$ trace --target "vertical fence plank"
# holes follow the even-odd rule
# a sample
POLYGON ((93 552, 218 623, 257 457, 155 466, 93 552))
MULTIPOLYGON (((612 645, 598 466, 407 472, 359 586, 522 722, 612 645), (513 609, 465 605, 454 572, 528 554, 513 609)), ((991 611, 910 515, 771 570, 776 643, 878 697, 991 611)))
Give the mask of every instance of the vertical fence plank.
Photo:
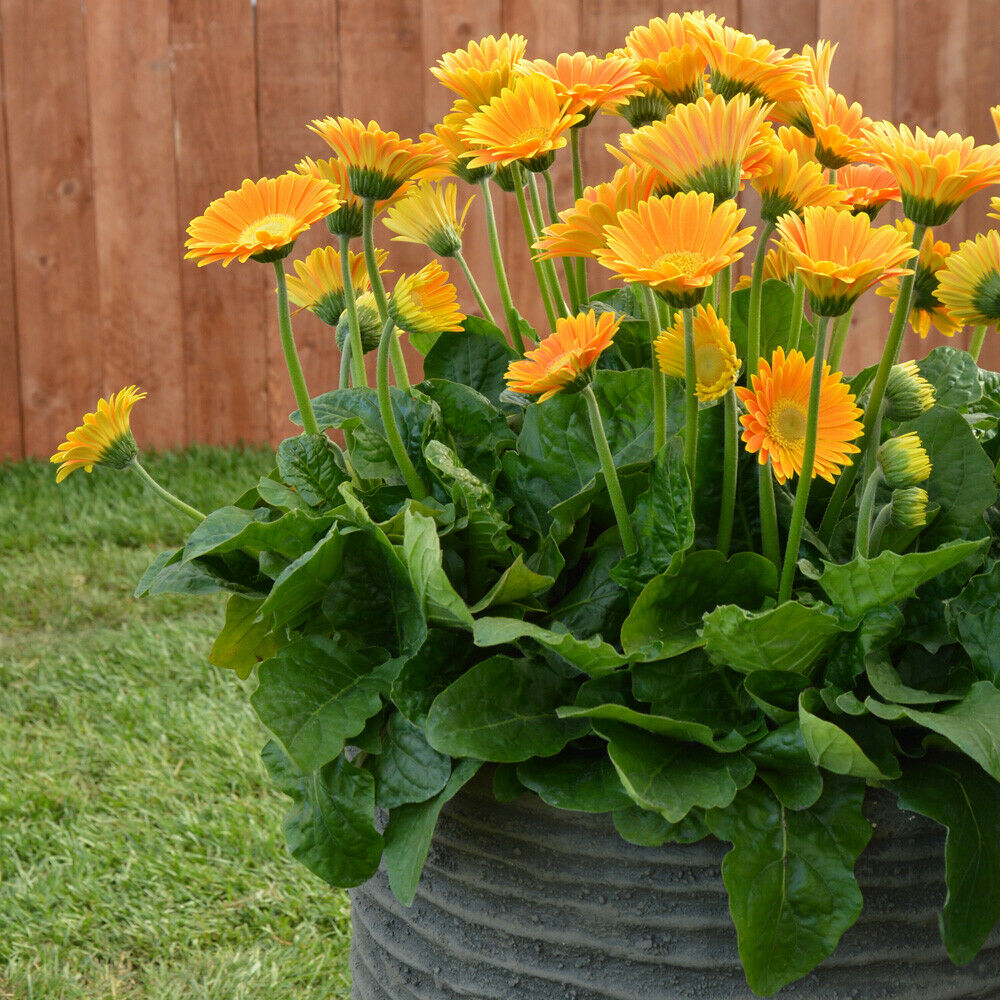
POLYGON ((814 45, 818 35, 818 0, 787 0, 778 4, 765 0, 743 0, 740 15, 741 29, 760 38, 766 39, 778 48, 785 48, 798 53, 805 44, 814 45))
MULTIPOLYGON (((171 6, 171 46, 173 55, 178 218, 174 245, 181 252, 185 226, 215 198, 240 185, 244 178, 259 176, 253 8, 248 0, 174 0, 171 6)), ((268 419, 264 306, 274 277, 267 274, 271 267, 250 261, 223 269, 218 263, 199 268, 189 261, 182 268, 182 288, 187 402, 191 440, 207 443, 268 440, 268 419)))
POLYGON ((177 213, 169 39, 169 3, 165 0, 145 0, 126 6, 111 0, 90 0, 86 8, 87 53, 93 159, 98 272, 100 276, 100 338, 104 346, 103 385, 110 391, 134 382, 148 392, 148 399, 133 413, 136 437, 144 446, 172 446, 188 441, 181 306, 181 259, 175 234, 177 213))
MULTIPOLYGON (((300 0, 292 5, 283 0, 258 0, 256 25, 258 120, 261 174, 274 177, 292 168, 304 155, 329 155, 324 143, 306 128, 313 119, 340 113, 338 29, 338 4, 329 0, 300 0)), ((293 317, 293 327, 309 391, 313 396, 337 386, 340 359, 332 330, 305 309, 293 317)), ((281 346, 276 311, 272 300, 266 304, 268 401, 270 437, 275 443, 296 429, 287 420, 295 405, 281 346)), ((294 274, 293 259, 303 259, 313 248, 331 242, 329 232, 321 221, 297 241, 292 255, 286 261, 286 272, 294 274)))
POLYGON ((50 455, 64 433, 78 424, 85 410, 93 408, 101 389, 101 345, 98 333, 98 287, 93 262, 95 251, 94 218, 83 14, 80 7, 57 0, 4 0, 0 3, 9 165, 24 442, 27 454, 50 455))

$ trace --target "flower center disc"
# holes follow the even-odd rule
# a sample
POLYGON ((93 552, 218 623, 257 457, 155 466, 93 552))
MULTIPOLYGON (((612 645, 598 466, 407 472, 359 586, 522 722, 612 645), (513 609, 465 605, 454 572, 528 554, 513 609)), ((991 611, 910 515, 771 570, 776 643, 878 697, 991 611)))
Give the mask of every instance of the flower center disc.
POLYGON ((292 233, 297 223, 296 219, 292 216, 280 213, 273 213, 260 219, 255 220, 240 233, 240 242, 244 244, 253 244, 276 247, 286 245, 292 241, 292 233))
POLYGON ((550 135, 550 130, 545 126, 540 125, 523 130, 511 146, 531 145, 535 145, 548 139, 550 135))
POLYGON ((684 250, 668 252, 662 255, 653 263, 652 268, 658 270, 670 268, 684 275, 693 275, 704 262, 704 255, 696 251, 684 250))
POLYGON ((698 348, 695 353, 696 367, 697 376, 700 381, 707 384, 712 384, 723 375, 725 368, 725 361, 722 353, 717 346, 709 344, 698 348))
POLYGON ((772 424, 773 433, 780 443, 786 446, 796 445, 804 440, 806 428, 806 412, 801 406, 790 402, 785 402, 776 409, 772 424))

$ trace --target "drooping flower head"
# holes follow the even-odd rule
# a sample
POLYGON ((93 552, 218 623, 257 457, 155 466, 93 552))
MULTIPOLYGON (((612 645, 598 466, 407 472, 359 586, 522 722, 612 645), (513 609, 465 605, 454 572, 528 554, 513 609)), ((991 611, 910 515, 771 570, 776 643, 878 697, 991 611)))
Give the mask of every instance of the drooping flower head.
MULTIPOLYGON (((295 304, 312 312, 326 324, 336 326, 346 305, 340 253, 331 246, 315 248, 304 260, 297 260, 292 263, 296 274, 286 276, 289 299, 295 304)), ((363 253, 348 252, 348 263, 354 293, 361 294, 370 290, 370 281, 363 253)), ((379 266, 386 260, 386 251, 377 250, 376 254, 379 266)))
POLYGON ((890 201, 898 201, 900 197, 900 189, 892 173, 881 165, 863 164, 848 164, 837 171, 837 186, 844 194, 845 204, 853 213, 863 212, 873 220, 882 207, 890 201))
POLYGON ((346 166, 351 191, 360 198, 389 199, 406 181, 446 167, 447 159, 441 149, 408 139, 401 139, 397 132, 383 131, 374 120, 367 125, 356 119, 326 117, 313 121, 309 127, 326 141, 346 166))
POLYGON ((538 347, 526 353, 524 359, 512 362, 505 375, 509 390, 525 394, 541 394, 538 401, 542 402, 561 391, 577 391, 589 383, 593 376, 593 368, 600 354, 611 344, 622 319, 609 312, 602 313, 598 319, 592 309, 588 313, 557 319, 555 331, 539 343, 538 347))
POLYGON ((995 326, 1000 320, 1000 235, 994 229, 962 243, 957 251, 951 253, 937 275, 939 282, 936 295, 957 322, 983 326, 995 326))
POLYGON ((505 33, 498 39, 492 35, 470 43, 466 48, 443 54, 431 72, 439 81, 477 109, 484 107, 513 82, 517 65, 523 58, 527 40, 521 35, 509 35, 505 33))
MULTIPOLYGON (((951 253, 950 244, 934 239, 934 231, 928 227, 925 233, 918 258, 913 266, 915 272, 909 319, 911 326, 922 338, 926 337, 932 325, 945 336, 952 336, 962 327, 937 297, 938 275, 951 253)), ((899 294, 900 278, 891 278, 876 290, 876 294, 890 299, 889 309, 894 311, 899 294)), ((896 222, 896 226, 912 244, 914 224, 907 219, 896 222)))
POLYGON ((479 151, 470 161, 470 167, 492 164, 503 166, 522 161, 529 170, 540 171, 551 165, 556 151, 567 144, 566 131, 583 119, 581 114, 568 112, 568 101, 560 102, 553 82, 541 73, 519 77, 484 109, 469 118, 461 133, 463 138, 479 151))
POLYGON ((617 170, 611 181, 583 189, 583 197, 577 200, 572 208, 560 212, 560 221, 545 228, 536 244, 538 260, 558 256, 593 257, 596 251, 605 246, 607 227, 617 225, 618 216, 622 211, 635 208, 653 195, 656 176, 653 171, 630 165, 617 170))
POLYGON ((192 220, 188 227, 185 259, 197 259, 199 267, 218 260, 226 267, 236 259, 243 263, 250 258, 265 262, 279 260, 289 254, 296 239, 315 222, 335 211, 341 203, 337 186, 329 181, 289 173, 278 177, 244 181, 239 190, 229 190, 223 197, 213 200, 203 214, 192 220))
POLYGON ((712 194, 688 192, 672 196, 650 198, 635 209, 620 212, 617 225, 606 228, 606 247, 595 252, 598 262, 625 281, 645 284, 659 291, 677 308, 690 307, 700 302, 714 275, 742 257, 742 250, 752 238, 753 228, 737 229, 745 213, 729 200, 716 207, 712 194))
POLYGON ((457 184, 443 184, 439 186, 430 181, 422 181, 417 183, 408 196, 395 204, 387 213, 384 223, 389 230, 397 234, 394 240, 424 245, 440 256, 453 256, 461 250, 464 220, 474 197, 469 197, 459 217, 457 210, 457 184))
POLYGON ((800 212, 808 206, 842 206, 844 202, 843 192, 826 180, 821 165, 813 161, 800 162, 797 152, 788 152, 780 142, 774 141, 769 144, 764 161, 762 173, 753 180, 753 185, 761 197, 761 218, 774 225, 780 217, 789 212, 800 212))
MULTIPOLYGON (((761 358, 758 372, 751 377, 752 388, 736 387, 737 396, 749 412, 740 418, 744 428, 742 435, 748 452, 757 454, 760 465, 770 464, 776 480, 783 483, 802 472, 812 371, 814 359, 806 360, 801 352, 792 349, 787 356, 780 346, 774 352, 771 362, 761 358)), ((829 365, 824 364, 819 397, 819 414, 815 456, 812 474, 831 482, 860 450, 853 442, 863 434, 863 428, 859 418, 862 414, 840 373, 831 373, 829 365)))
POLYGON ((738 193, 745 160, 753 144, 760 141, 759 129, 766 115, 766 107, 743 94, 737 94, 730 101, 718 96, 699 99, 696 103, 678 106, 668 118, 621 137, 621 145, 629 157, 640 166, 649 166, 676 188, 683 191, 708 191, 720 202, 732 198, 738 193))
POLYGON ((436 143, 444 150, 448 160, 448 168, 453 175, 469 184, 477 184, 482 178, 491 176, 494 172, 494 166, 490 164, 475 168, 469 167, 469 161, 475 152, 475 147, 471 146, 460 134, 469 116, 458 112, 453 112, 445 117, 444 121, 434 126, 434 134, 426 133, 421 135, 421 140, 430 147, 436 143))
POLYGON ((779 104, 797 99, 808 68, 806 60, 801 56, 787 57, 788 49, 776 49, 771 43, 727 26, 705 40, 704 49, 711 71, 711 86, 714 93, 731 99, 742 92, 753 99, 779 104))
POLYGON ((844 96, 829 88, 821 88, 810 88, 803 92, 802 99, 811 124, 811 133, 816 140, 816 157, 822 165, 830 169, 838 169, 850 163, 871 157, 865 130, 872 126, 872 122, 863 112, 859 103, 848 104, 844 96))
POLYGON ((566 105, 569 113, 583 115, 579 125, 584 125, 590 122, 598 110, 621 103, 639 93, 642 74, 633 60, 612 54, 604 58, 579 52, 559 54, 554 65, 543 59, 525 61, 518 67, 529 73, 541 73, 553 82, 559 103, 566 105))
POLYGON ((77 468, 83 468, 89 474, 95 465, 106 465, 119 470, 127 468, 138 453, 138 448, 130 429, 130 412, 135 403, 147 396, 133 385, 99 400, 96 413, 85 413, 82 425, 71 431, 50 460, 59 466, 56 476, 57 484, 77 468))
POLYGON ((460 330, 465 315, 458 310, 457 290, 448 280, 448 274, 437 261, 432 261, 416 273, 401 276, 394 288, 389 303, 389 313, 398 327, 408 333, 428 335, 460 330))
MULTIPOLYGON (((735 383, 740 370, 740 362, 727 326, 717 315, 712 305, 698 305, 694 311, 693 326, 696 369, 696 392, 701 402, 711 402, 724 396, 735 383)), ((664 374, 683 379, 686 375, 684 321, 683 315, 678 315, 673 326, 661 332, 654 345, 659 368, 664 374)))
POLYGON ((967 198, 986 187, 1000 182, 1000 145, 975 145, 974 138, 940 132, 931 137, 918 128, 913 132, 906 125, 895 126, 885 121, 874 125, 865 133, 875 156, 895 177, 899 185, 904 215, 916 223, 931 226, 944 225, 967 198))
POLYGON ((903 234, 893 226, 873 227, 867 215, 857 215, 827 207, 811 207, 803 210, 802 217, 790 213, 779 220, 777 228, 782 246, 791 259, 807 290, 811 309, 816 315, 839 316, 846 312, 862 293, 877 282, 910 273, 903 265, 916 253, 903 234))

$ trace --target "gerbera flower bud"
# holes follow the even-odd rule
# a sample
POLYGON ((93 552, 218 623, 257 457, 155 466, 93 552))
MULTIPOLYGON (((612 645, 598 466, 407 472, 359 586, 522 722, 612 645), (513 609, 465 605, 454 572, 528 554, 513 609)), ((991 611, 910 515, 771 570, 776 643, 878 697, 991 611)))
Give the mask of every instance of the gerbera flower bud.
POLYGON ((950 255, 938 273, 937 297, 957 321, 979 326, 991 326, 1000 321, 1000 235, 994 229, 962 243, 959 249, 950 255))
MULTIPOLYGON (((337 326, 346 303, 340 252, 331 247, 319 247, 311 252, 304 260, 297 260, 292 263, 296 274, 286 276, 289 299, 295 304, 309 310, 325 323, 331 326, 337 326)), ((349 252, 348 259, 352 285, 355 293, 364 293, 370 289, 370 281, 363 253, 349 252)), ((379 266, 386 260, 386 252, 379 249, 376 253, 379 266)))
POLYGON ((914 486, 926 480, 930 475, 932 467, 929 457, 917 433, 909 432, 896 437, 890 438, 881 444, 877 453, 877 459, 886 483, 893 489, 914 486))
MULTIPOLYGON (((382 324, 379 314, 376 300, 373 293, 365 292, 357 297, 356 306, 363 349, 366 354, 378 348, 381 334, 382 324)), ((335 334, 338 349, 343 350, 346 342, 350 336, 349 314, 345 311, 340 317, 335 334)))
POLYGON ((448 282, 448 274, 437 261, 433 261, 417 272, 399 277, 389 302, 389 314, 400 329, 413 334, 431 334, 460 330, 465 315, 459 311, 455 286, 448 282))
POLYGON ((130 429, 129 417, 132 406, 147 395, 132 385, 98 402, 96 412, 85 414, 82 425, 71 431, 50 460, 59 466, 56 477, 57 484, 79 467, 90 473, 95 465, 106 465, 118 470, 124 470, 129 467, 138 454, 138 447, 130 429))
POLYGON ((904 363, 894 365, 890 370, 886 387, 886 414, 891 420, 902 421, 916 418, 933 406, 935 401, 935 393, 933 385, 921 375, 916 362, 911 360, 904 363))
MULTIPOLYGON (((710 402, 720 398, 735 384, 741 365, 727 325, 717 316, 712 306, 698 305, 694 311, 693 324, 696 372, 696 392, 701 402, 710 402)), ((663 373, 674 377, 685 378, 685 360, 684 319, 679 314, 673 326, 661 332, 654 345, 660 369, 663 373)))
POLYGON ((889 523, 894 527, 900 529, 913 529, 925 526, 927 521, 928 492, 920 487, 914 486, 895 490, 892 495, 889 507, 889 523))
POLYGON ((474 198, 468 198, 460 218, 457 213, 457 184, 443 184, 439 186, 429 181, 417 182, 408 196, 390 208, 384 220, 385 227, 397 234, 393 240, 425 245, 438 256, 452 257, 461 251, 465 217, 474 198))

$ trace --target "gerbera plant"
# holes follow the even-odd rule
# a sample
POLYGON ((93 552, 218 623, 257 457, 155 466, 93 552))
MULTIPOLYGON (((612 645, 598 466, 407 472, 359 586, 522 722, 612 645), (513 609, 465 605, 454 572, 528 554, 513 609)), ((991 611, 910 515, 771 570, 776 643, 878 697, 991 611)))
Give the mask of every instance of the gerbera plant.
POLYGON ((433 71, 455 101, 442 121, 417 140, 338 114, 311 122, 328 155, 226 193, 189 224, 188 256, 199 263, 268 262, 275 269, 281 340, 298 406, 271 473, 228 506, 202 515, 145 474, 128 414, 144 394, 131 386, 101 401, 52 456, 61 480, 76 468, 131 470, 195 526, 185 544, 156 558, 137 591, 227 592, 227 617, 209 659, 254 680, 253 706, 273 737, 263 758, 295 804, 285 825, 292 854, 333 885, 360 885, 384 859, 393 892, 411 904, 442 804, 477 770, 489 770, 500 798, 532 791, 561 809, 611 811, 621 836, 647 846, 714 836, 734 844, 723 871, 748 982, 763 996, 802 976, 831 953, 862 907, 852 868, 872 832, 862 808, 870 785, 948 827, 942 937, 955 962, 969 962, 1000 919, 996 818, 1000 813, 1000 549, 998 504, 1000 376, 977 367, 984 336, 1000 321, 1000 236, 973 233, 954 251, 933 234, 971 194, 1000 182, 1000 146, 869 118, 828 84, 835 46, 823 41, 792 55, 704 13, 686 13, 637 26, 612 54, 563 53, 550 62, 532 57, 523 36, 489 37, 442 56, 433 71), (290 300, 336 329, 327 350, 341 352, 340 385, 307 387, 296 349, 290 300), (843 353, 855 302, 874 291, 888 298, 892 314, 863 331, 882 356, 871 370, 844 372, 843 353), (599 113, 617 123, 616 173, 587 175, 582 138, 599 113), (466 262, 467 221, 482 211, 503 326, 494 323, 487 284, 466 262), (971 351, 941 345, 920 360, 900 360, 905 325, 955 338, 972 325, 971 351), (515 303, 507 267, 529 255, 538 287, 515 303), (395 274, 393 240, 419 245, 429 261, 413 273, 395 274), (505 198, 525 237, 505 246, 494 201, 505 198), (325 226, 334 243, 293 258, 300 233, 325 226), (879 225, 879 209, 899 200, 905 221, 879 225), (376 385, 366 384, 364 351, 377 351, 376 385), (802 857, 823 876, 802 877, 802 857))

